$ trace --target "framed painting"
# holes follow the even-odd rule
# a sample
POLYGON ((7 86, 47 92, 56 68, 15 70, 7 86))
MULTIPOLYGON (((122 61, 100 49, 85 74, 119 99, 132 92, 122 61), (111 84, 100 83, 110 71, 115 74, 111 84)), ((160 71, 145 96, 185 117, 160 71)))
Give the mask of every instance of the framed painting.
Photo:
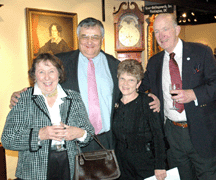
POLYGON ((34 58, 41 53, 46 53, 57 54, 62 52, 66 52, 77 49, 78 47, 76 31, 77 25, 77 13, 71 13, 55 11, 45 10, 38 9, 26 8, 27 31, 28 51, 28 65, 30 69, 34 58))

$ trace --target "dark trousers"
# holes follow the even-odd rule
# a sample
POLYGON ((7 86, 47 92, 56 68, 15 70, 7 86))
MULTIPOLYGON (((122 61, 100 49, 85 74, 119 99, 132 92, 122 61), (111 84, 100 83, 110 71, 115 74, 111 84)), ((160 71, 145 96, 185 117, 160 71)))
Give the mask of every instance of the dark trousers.
POLYGON ((167 152, 168 163, 170 168, 178 167, 179 172, 181 180, 216 180, 216 157, 214 158, 204 158, 199 155, 194 148, 191 142, 188 128, 184 128, 174 125, 171 120, 167 120, 165 126, 165 133, 170 146, 170 148, 167 152))
POLYGON ((47 180, 70 180, 70 174, 69 163, 68 158, 67 151, 63 151, 59 152, 55 151, 51 151, 50 154, 48 168, 47 180))
MULTIPOLYGON (((70 180, 70 174, 69 163, 68 158, 67 151, 63 151, 59 152, 55 151, 51 151, 50 154, 49 158, 48 169, 47 180, 70 180)), ((21 180, 23 179, 17 178, 14 180, 21 180)), ((38 173, 40 173, 39 171, 38 173)))
MULTIPOLYGON (((113 132, 109 131, 101 134, 96 135, 99 140, 103 146, 107 149, 113 149, 112 133, 113 132)), ((84 152, 93 151, 100 150, 103 148, 94 140, 93 140, 86 146, 81 148, 81 151, 84 152)))

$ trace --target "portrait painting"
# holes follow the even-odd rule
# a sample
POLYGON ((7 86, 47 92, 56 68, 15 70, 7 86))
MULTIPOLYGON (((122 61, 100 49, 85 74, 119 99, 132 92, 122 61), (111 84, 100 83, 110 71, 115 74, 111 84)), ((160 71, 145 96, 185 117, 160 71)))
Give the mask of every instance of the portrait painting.
POLYGON ((28 56, 29 60, 28 63, 29 67, 31 67, 33 59, 37 56, 42 53, 46 53, 57 54, 62 52, 66 52, 77 49, 78 46, 77 41, 76 29, 77 27, 77 13, 71 13, 55 11, 45 10, 38 9, 26 8, 27 24, 27 29, 28 51, 28 56))

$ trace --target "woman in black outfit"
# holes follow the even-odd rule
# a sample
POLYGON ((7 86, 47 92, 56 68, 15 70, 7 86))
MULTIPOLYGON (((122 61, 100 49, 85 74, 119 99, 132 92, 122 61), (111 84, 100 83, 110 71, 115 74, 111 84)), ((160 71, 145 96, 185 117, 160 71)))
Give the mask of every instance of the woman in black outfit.
POLYGON ((166 176, 165 163, 165 146, 163 138, 162 126, 159 117, 158 113, 154 113, 149 107, 148 103, 149 104, 152 100, 146 93, 137 92, 144 74, 142 66, 138 61, 134 60, 124 60, 119 64, 118 69, 119 88, 122 94, 122 96, 118 103, 116 103, 113 125, 113 131, 115 139, 116 144, 115 149, 121 172, 120 180, 143 180, 143 179, 151 176, 156 175, 157 180, 164 180, 166 176))

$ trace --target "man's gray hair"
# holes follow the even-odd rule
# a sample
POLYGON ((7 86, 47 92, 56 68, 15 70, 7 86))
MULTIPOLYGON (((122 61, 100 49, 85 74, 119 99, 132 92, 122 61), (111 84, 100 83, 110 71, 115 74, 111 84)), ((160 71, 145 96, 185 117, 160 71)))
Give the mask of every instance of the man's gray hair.
POLYGON ((104 36, 104 27, 101 21, 98 20, 94 18, 90 17, 88 18, 87 18, 83 20, 78 24, 77 31, 77 36, 79 36, 81 26, 82 27, 86 28, 93 27, 94 27, 98 25, 100 27, 101 31, 101 34, 103 38, 104 36))

